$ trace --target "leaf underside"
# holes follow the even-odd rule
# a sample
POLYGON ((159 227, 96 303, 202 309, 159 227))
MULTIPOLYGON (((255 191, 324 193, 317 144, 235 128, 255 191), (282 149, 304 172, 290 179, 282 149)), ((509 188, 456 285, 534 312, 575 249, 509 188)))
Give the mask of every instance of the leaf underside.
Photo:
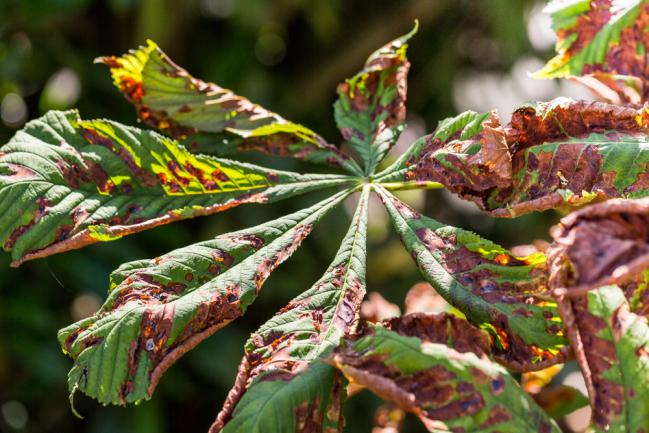
POLYGON ((324 175, 307 175, 271 170, 248 164, 189 153, 174 140, 152 132, 124 126, 108 120, 82 121, 76 111, 60 112, 52 111, 41 118, 30 122, 0 149, 0 241, 6 251, 11 251, 15 266, 26 260, 81 247, 99 241, 106 241, 178 220, 216 213, 244 203, 264 203, 278 200, 316 189, 345 183, 346 176, 324 175))
POLYGON ((109 66, 115 85, 136 108, 139 119, 150 126, 179 139, 183 139, 189 149, 217 155, 230 154, 237 151, 255 151, 278 156, 287 156, 343 168, 354 174, 362 173, 355 162, 317 134, 304 126, 293 123, 266 109, 213 83, 204 82, 191 76, 188 72, 178 66, 151 40, 148 44, 120 57, 103 57, 96 60, 109 66))
POLYGON ((645 271, 649 268, 649 199, 630 200, 616 199, 590 206, 564 217, 552 231, 554 242, 549 252, 552 273, 551 278, 551 286, 559 288, 568 288, 572 291, 579 290, 587 290, 611 284, 621 285, 628 299, 633 312, 643 315, 649 315, 649 292, 646 287, 649 276, 645 271))
POLYGON ((135 261, 123 265, 111 275, 111 288, 107 301, 96 314, 59 331, 59 340, 64 351, 76 361, 69 375, 70 391, 79 390, 105 404, 122 404, 150 398, 162 374, 177 358, 222 327, 244 314, 247 308, 256 298, 263 284, 273 270, 294 252, 320 218, 344 200, 351 193, 349 189, 311 207, 287 216, 252 228, 219 236, 214 239, 175 250, 155 259, 135 261))

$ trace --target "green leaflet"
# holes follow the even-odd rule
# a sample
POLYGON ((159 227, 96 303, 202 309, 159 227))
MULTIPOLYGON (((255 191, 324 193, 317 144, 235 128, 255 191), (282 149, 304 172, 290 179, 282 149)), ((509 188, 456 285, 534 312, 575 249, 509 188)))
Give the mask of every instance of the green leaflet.
POLYGON ((369 329, 359 339, 349 341, 347 345, 337 349, 333 361, 349 380, 366 386, 382 398, 392 401, 417 415, 430 432, 462 431, 467 433, 526 432, 560 433, 561 429, 520 388, 514 378, 503 368, 471 353, 461 353, 444 344, 423 342, 417 338, 404 336, 376 325, 370 325, 369 329))
POLYGON ((414 259, 425 279, 452 305, 462 312, 473 323, 489 332, 494 340, 493 355, 501 362, 513 369, 521 371, 537 370, 562 361, 567 350, 562 323, 559 319, 555 303, 547 294, 547 272, 545 255, 539 253, 526 257, 517 257, 501 247, 470 232, 443 224, 419 214, 377 185, 376 190, 387 209, 393 224, 403 243, 414 259))
POLYGON ((111 277, 111 290, 105 303, 95 315, 59 331, 58 337, 63 349, 76 361, 69 375, 69 385, 72 392, 77 389, 105 404, 122 404, 150 398, 162 374, 176 359, 204 339, 243 314, 249 305, 254 301, 270 273, 293 253, 323 215, 339 204, 351 193, 351 189, 337 194, 311 207, 256 227, 222 235, 214 239, 176 250, 150 261, 142 260, 122 265, 111 277))
POLYGON ((571 302, 586 364, 582 365, 588 386, 592 392, 591 397, 593 404, 593 426, 597 431, 613 433, 649 431, 649 413, 647 409, 649 398, 649 329, 646 319, 629 311, 629 305, 621 289, 616 286, 605 286, 589 293, 581 299, 571 302))
POLYGON ((474 194, 488 193, 496 188, 506 188, 511 184, 512 172, 512 159, 506 139, 506 135, 495 112, 479 113, 469 111, 442 121, 434 133, 421 138, 391 167, 378 177, 379 181, 402 180, 420 182, 428 182, 432 180, 444 184, 449 190, 461 194, 468 189, 474 194))
POLYGON ((295 157, 312 162, 342 167, 354 174, 361 174, 361 170, 354 161, 314 132, 304 126, 287 121, 280 116, 218 85, 198 80, 171 61, 167 55, 151 40, 147 45, 120 57, 105 57, 95 60, 110 67, 114 83, 135 106, 140 120, 153 127, 178 138, 190 137, 184 142, 190 150, 198 149, 204 152, 221 155, 238 151, 258 151, 274 155, 295 157), (195 141, 193 136, 198 133, 206 133, 197 136, 195 141))
POLYGON ((575 76, 595 72, 602 72, 621 75, 634 75, 643 70, 646 63, 646 40, 642 34, 645 30, 641 24, 648 14, 647 2, 643 0, 615 1, 593 3, 588 0, 566 1, 553 0, 544 11, 552 16, 553 28, 558 35, 557 51, 558 55, 549 61, 545 67, 536 73, 537 78, 553 78, 575 76), (637 23, 640 27, 634 27, 637 23))
POLYGON ((443 122, 435 134, 420 139, 409 153, 409 157, 378 178, 378 182, 410 181, 415 182, 438 182, 467 200, 473 201, 483 209, 498 217, 513 217, 534 211, 581 205, 596 199, 617 198, 635 198, 649 195, 649 183, 647 176, 649 169, 649 117, 646 108, 637 109, 596 102, 576 101, 566 98, 559 98, 550 102, 524 106, 515 111, 509 124, 501 128, 494 112, 482 114, 468 112, 443 122))
POLYGON ((366 239, 369 187, 366 185, 349 229, 332 263, 318 282, 291 302, 253 334, 246 345, 244 358, 236 383, 210 432, 240 433, 291 433, 304 430, 305 425, 310 426, 308 431, 319 432, 342 431, 343 423, 341 411, 342 400, 345 394, 342 378, 331 366, 322 362, 322 358, 328 355, 341 339, 355 330, 361 303, 365 294, 365 273, 366 239))
POLYGON ((440 121, 434 133, 426 135, 420 138, 414 143, 392 164, 380 173, 376 175, 376 180, 382 182, 389 182, 393 180, 402 181, 408 168, 417 162, 421 157, 423 152, 427 149, 440 147, 444 143, 453 140, 453 138, 460 140, 467 140, 479 133, 482 129, 482 121, 490 115, 487 113, 479 113, 472 111, 466 111, 456 116, 440 121))
POLYGON ((11 251, 15 266, 27 260, 81 247, 95 242, 112 240, 122 236, 178 220, 215 213, 245 203, 266 203, 320 188, 343 184, 352 180, 347 176, 324 175, 306 175, 271 170, 248 164, 189 153, 175 141, 150 131, 145 131, 105 120, 82 121, 76 111, 60 112, 52 111, 41 118, 30 122, 0 149, 0 240, 5 250, 11 251))
POLYGON ((341 83, 338 88, 338 99, 333 106, 336 122, 343 136, 360 156, 364 162, 365 175, 373 174, 377 165, 396 142, 401 132, 405 127, 407 86, 407 75, 410 65, 406 57, 407 41, 416 33, 418 26, 417 22, 411 32, 390 42, 369 56, 362 70, 354 76, 341 83))

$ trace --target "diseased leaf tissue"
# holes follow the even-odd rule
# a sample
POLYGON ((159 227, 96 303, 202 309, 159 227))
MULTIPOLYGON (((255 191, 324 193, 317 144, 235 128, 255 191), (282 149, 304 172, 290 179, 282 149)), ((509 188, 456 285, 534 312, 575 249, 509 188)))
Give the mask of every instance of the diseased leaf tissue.
POLYGON ((253 333, 244 348, 237 379, 209 432, 340 432, 344 427, 343 407, 350 389, 366 388, 388 402, 376 412, 377 431, 401 428, 404 410, 415 414, 430 432, 561 432, 555 418, 589 402, 592 410, 591 431, 649 433, 649 77, 648 68, 649 1, 592 0, 554 1, 546 6, 558 37, 557 54, 535 77, 570 78, 589 86, 603 101, 556 100, 532 103, 516 109, 506 125, 495 112, 466 112, 440 122, 436 130, 417 140, 390 165, 383 161, 405 127, 408 64, 406 50, 416 28, 372 53, 359 73, 339 84, 333 113, 343 141, 349 143, 353 156, 307 127, 294 123, 220 86, 197 79, 171 61, 154 42, 122 56, 97 59, 109 68, 115 85, 135 107, 139 121, 158 132, 101 120, 83 120, 78 111, 52 112, 30 122, 0 149, 0 243, 13 259, 12 265, 135 233, 177 220, 213 214, 247 203, 267 203, 318 189, 337 188, 327 199, 278 219, 175 250, 158 257, 123 264, 111 274, 108 298, 97 313, 59 331, 59 343, 74 362, 68 377, 71 394, 80 391, 105 404, 125 404, 150 399, 164 372, 186 352, 245 313, 274 269, 287 260, 327 214, 356 192, 361 197, 342 244, 322 277, 253 333), (366 239, 369 195, 375 193, 383 202, 393 226, 427 282, 453 309, 442 313, 415 311, 385 321, 360 319, 366 290, 366 239), (518 255, 475 234, 428 218, 399 200, 390 190, 442 186, 496 217, 515 217, 529 212, 559 209, 567 214, 551 231, 553 244, 518 255), (296 158, 339 170, 330 174, 291 173, 225 159, 249 151, 296 158), (573 390, 543 393, 561 365, 574 358, 584 376, 588 399, 573 390), (534 372, 538 380, 525 373, 522 388, 515 373, 534 372))

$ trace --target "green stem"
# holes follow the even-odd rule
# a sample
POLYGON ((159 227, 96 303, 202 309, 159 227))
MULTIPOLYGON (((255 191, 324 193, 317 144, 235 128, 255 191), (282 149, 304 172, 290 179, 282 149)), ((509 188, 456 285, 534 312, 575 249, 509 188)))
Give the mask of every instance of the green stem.
POLYGON ((391 191, 403 190, 422 189, 426 190, 429 189, 440 189, 444 188, 444 185, 438 182, 426 181, 408 181, 404 182, 391 182, 379 183, 384 189, 391 191))

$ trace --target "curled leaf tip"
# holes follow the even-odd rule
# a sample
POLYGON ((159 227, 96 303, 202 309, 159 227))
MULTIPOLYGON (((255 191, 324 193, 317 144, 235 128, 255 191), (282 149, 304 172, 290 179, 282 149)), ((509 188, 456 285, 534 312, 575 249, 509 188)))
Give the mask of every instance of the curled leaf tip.
POLYGON ((79 390, 79 385, 77 381, 72 388, 68 397, 70 405, 71 413, 72 411, 73 415, 79 419, 84 419, 84 418, 76 409, 74 403, 74 397, 75 393, 79 390))

